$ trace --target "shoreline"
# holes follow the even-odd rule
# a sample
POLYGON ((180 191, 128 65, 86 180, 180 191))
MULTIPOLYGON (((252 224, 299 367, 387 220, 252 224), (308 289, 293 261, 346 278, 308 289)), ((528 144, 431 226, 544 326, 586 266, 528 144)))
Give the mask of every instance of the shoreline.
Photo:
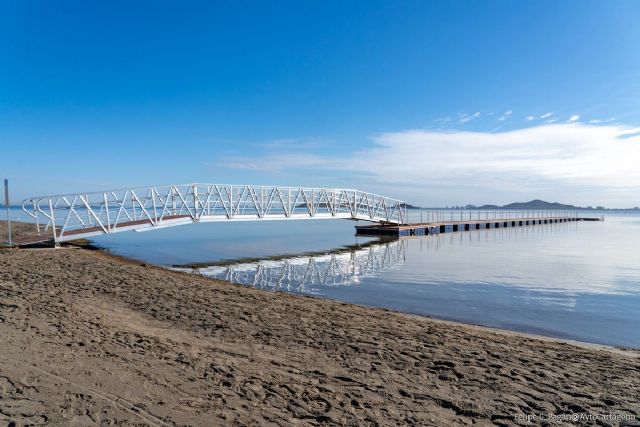
MULTIPOLYGON (((528 332, 459 321, 414 313, 410 313, 378 306, 370 306, 337 300, 317 295, 292 293, 278 290, 271 290, 257 289, 264 292, 291 295, 297 297, 332 301, 365 309, 373 309, 385 311, 411 317, 415 317, 458 326, 465 326, 471 328, 477 328, 481 331, 499 333, 507 335, 516 335, 528 338, 572 345, 589 349, 604 350, 627 356, 640 358, 640 348, 628 347, 596 343, 565 338, 556 337, 528 332)), ((243 258, 236 260, 223 260, 218 263, 190 263, 179 265, 165 266, 147 263, 132 257, 115 254, 106 248, 101 247, 83 239, 82 241, 72 241, 67 243, 67 247, 96 251, 125 263, 129 263, 148 268, 156 268, 162 271, 169 271, 180 274, 195 275, 214 282, 225 283, 234 286, 247 287, 247 286, 222 279, 217 279, 194 272, 176 270, 172 268, 197 268, 211 266, 223 266, 238 262, 250 262, 254 260, 261 260, 265 258, 243 258)), ((310 256, 328 253, 340 253, 349 250, 347 248, 329 252, 322 251, 301 253, 300 256, 310 256)), ((290 255, 274 255, 265 259, 276 260, 292 256, 290 255)), ((379 242, 370 242, 361 246, 367 246, 379 242)))
POLYGON ((260 290, 149 264, 95 249, 66 247, 59 249, 0 249, 0 357, 0 414, 19 423, 50 424, 118 422, 148 425, 223 424, 383 424, 463 425, 471 422, 505 425, 531 425, 518 417, 529 414, 608 413, 640 419, 640 352, 535 335, 350 304, 319 297, 260 290))
MULTIPOLYGON (((490 326, 474 323, 469 323, 461 321, 441 318, 435 316, 406 312, 389 308, 375 306, 371 306, 338 300, 318 295, 308 294, 291 293, 280 290, 268 290, 250 287, 253 289, 257 289, 264 292, 270 293, 290 295, 301 298, 308 298, 314 300, 327 300, 364 309, 378 310, 393 313, 411 318, 426 319, 435 322, 445 324, 466 327, 484 332, 498 333, 510 336, 515 335, 527 338, 566 344, 589 349, 605 350, 627 356, 640 358, 640 348, 612 345, 551 336, 522 331, 490 326)), ((129 260, 143 266, 159 268, 162 270, 166 270, 189 275, 197 275, 209 280, 225 283, 233 286, 248 287, 248 286, 232 282, 222 279, 217 279, 194 272, 175 270, 161 266, 151 264, 147 264, 138 260, 125 257, 121 257, 125 260, 129 260)), ((112 256, 107 251, 107 255, 112 256)))

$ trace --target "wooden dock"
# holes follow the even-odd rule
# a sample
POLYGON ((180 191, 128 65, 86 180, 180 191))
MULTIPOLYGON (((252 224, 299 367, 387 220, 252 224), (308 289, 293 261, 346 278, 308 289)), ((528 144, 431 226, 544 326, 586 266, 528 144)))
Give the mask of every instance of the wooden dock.
POLYGON ((600 221, 604 218, 588 217, 547 217, 543 218, 492 219, 482 220, 445 221, 422 223, 416 223, 400 225, 387 225, 373 224, 360 226, 356 226, 356 234, 363 236, 419 236, 430 235, 449 232, 455 232, 485 229, 515 227, 559 223, 582 221, 600 221))

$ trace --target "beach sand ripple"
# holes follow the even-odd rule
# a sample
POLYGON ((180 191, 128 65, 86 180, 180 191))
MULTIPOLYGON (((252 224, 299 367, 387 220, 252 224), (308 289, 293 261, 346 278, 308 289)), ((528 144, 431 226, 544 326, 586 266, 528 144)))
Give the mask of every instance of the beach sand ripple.
POLYGON ((0 250, 0 424, 61 425, 309 425, 326 424, 353 425, 532 425, 518 417, 527 414, 609 413, 640 418, 640 361, 637 352, 582 346, 419 317, 321 299, 262 291, 119 259, 95 250, 65 249, 0 250))

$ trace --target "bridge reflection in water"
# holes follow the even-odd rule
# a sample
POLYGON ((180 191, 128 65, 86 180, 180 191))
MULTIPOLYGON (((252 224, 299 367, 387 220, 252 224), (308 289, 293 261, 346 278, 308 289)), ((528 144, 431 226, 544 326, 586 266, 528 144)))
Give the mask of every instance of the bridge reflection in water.
POLYGON ((637 215, 616 217, 611 214, 605 222, 586 224, 574 221, 523 227, 505 227, 435 234, 426 236, 406 236, 395 240, 319 254, 294 254, 280 258, 270 257, 219 261, 221 256, 272 254, 289 250, 293 252, 304 246, 290 242, 324 245, 331 241, 310 242, 321 235, 316 231, 305 233, 306 224, 301 223, 289 239, 280 238, 280 229, 267 237, 257 234, 234 246, 225 238, 200 247, 200 264, 184 265, 182 269, 241 284, 270 290, 316 295, 344 302, 481 325, 613 345, 640 347, 640 318, 639 255, 635 244, 640 236, 640 223, 637 215), (211 246, 229 248, 220 252, 208 251, 211 246), (210 256, 212 262, 203 262, 210 256))
POLYGON ((344 286, 359 284, 362 278, 373 277, 383 272, 396 268, 404 263, 406 256, 407 241, 403 239, 390 241, 370 243, 357 248, 339 250, 335 252, 259 260, 254 262, 244 262, 225 265, 216 265, 199 268, 176 268, 177 270, 198 273, 209 277, 264 289, 310 294, 317 293, 320 287, 344 286))
MULTIPOLYGON (((426 284, 489 282, 499 282, 501 277, 487 277, 493 270, 500 272, 500 268, 486 270, 483 264, 492 264, 491 259, 505 252, 512 254, 522 245, 533 244, 546 236, 550 238, 559 232, 575 231, 578 227, 576 222, 540 226, 475 230, 471 232, 388 238, 327 252, 277 256, 246 260, 239 259, 215 263, 205 263, 172 267, 176 270, 194 273, 217 279, 262 289, 311 294, 327 294, 321 288, 356 285, 370 281, 366 280, 396 271, 393 282, 418 282, 426 284), (462 264, 466 268, 456 268, 462 264), (495 252, 508 247, 505 251, 495 252)), ((567 287, 567 283, 558 284, 550 277, 542 283, 536 283, 535 288, 554 288, 558 286, 567 287)), ((512 285, 526 289, 533 286, 524 278, 511 277, 512 285)), ((518 269, 528 269, 528 262, 518 269)))

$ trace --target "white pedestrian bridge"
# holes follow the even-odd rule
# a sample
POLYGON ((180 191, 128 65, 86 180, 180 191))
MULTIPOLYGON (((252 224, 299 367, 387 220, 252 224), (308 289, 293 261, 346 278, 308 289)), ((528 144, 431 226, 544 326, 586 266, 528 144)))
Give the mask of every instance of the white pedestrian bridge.
POLYGON ((34 197, 22 201, 22 209, 37 224, 38 236, 21 243, 26 244, 52 240, 56 243, 100 235, 128 231, 145 231, 193 223, 222 221, 328 219, 364 220, 384 224, 403 224, 407 222, 407 206, 403 201, 353 189, 342 189, 241 185, 207 184, 190 184, 132 188, 96 192, 34 197))

